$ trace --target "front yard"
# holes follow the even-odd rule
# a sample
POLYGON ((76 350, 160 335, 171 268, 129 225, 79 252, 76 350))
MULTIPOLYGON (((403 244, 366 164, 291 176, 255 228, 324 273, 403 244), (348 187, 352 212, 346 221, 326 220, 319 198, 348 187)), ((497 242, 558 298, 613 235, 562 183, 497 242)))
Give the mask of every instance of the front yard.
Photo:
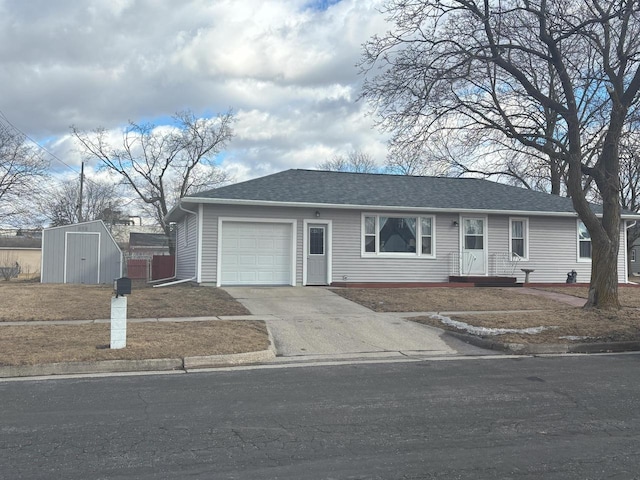
MULTIPOLYGON (((111 286, 47 285, 0 281, 0 366, 100 360, 167 358, 235 353, 263 350, 268 347, 268 334, 264 322, 249 320, 215 320, 176 322, 129 322, 126 349, 109 350, 110 328, 109 322, 41 325, 28 324, 35 321, 88 320, 108 319, 110 315, 111 286), (25 321, 26 325, 15 326, 5 324, 11 321, 25 321)), ((506 343, 581 343, 627 341, 640 341, 640 288, 625 287, 620 289, 620 298, 624 308, 616 313, 586 310, 553 300, 523 289, 479 288, 444 288, 332 289, 336 293, 378 312, 405 312, 411 320, 445 329, 468 333, 506 343), (425 312, 454 312, 442 315, 432 315, 425 312), (409 315, 409 312, 424 312, 419 315, 409 315)), ((130 319, 143 318, 222 316, 247 315, 248 311, 222 289, 184 285, 160 288, 137 285, 128 299, 128 315, 130 319)), ((545 289, 586 298, 586 288, 576 287, 545 289)))
MULTIPOLYGON (((0 325, 0 366, 100 360, 131 360, 187 357, 249 352, 267 349, 269 343, 266 327, 263 321, 231 320, 213 320, 209 321, 127 323, 127 348, 115 350, 108 349, 110 341, 110 323, 58 325, 0 325)), ((0 323, 12 321, 52 321, 109 319, 112 288, 108 286, 98 286, 39 284, 12 282, 0 282, 0 323)), ((128 299, 128 319, 147 318, 246 315, 248 311, 221 289, 180 285, 162 288, 153 288, 142 284, 135 285, 128 299)))
MULTIPOLYGON (((640 287, 620 287, 620 298, 623 309, 617 312, 604 312, 596 310, 586 310, 532 294, 526 294, 518 289, 484 288, 446 288, 407 289, 335 289, 336 293, 376 311, 385 312, 457 312, 449 315, 429 315, 411 316, 411 320, 448 330, 471 334, 505 343, 556 344, 632 341, 640 341, 640 287)), ((581 287, 560 287, 540 290, 586 298, 588 289, 581 287)))

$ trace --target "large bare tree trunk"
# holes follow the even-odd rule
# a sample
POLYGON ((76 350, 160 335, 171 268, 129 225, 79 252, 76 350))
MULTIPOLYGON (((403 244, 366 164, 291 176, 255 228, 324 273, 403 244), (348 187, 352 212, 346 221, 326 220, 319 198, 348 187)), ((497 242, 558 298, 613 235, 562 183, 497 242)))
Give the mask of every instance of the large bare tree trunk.
POLYGON ((607 241, 599 242, 601 244, 596 245, 592 237, 592 263, 591 278, 589 290, 588 299, 585 305, 586 308, 613 309, 620 309, 620 304, 618 298, 618 275, 617 262, 618 242, 607 241))

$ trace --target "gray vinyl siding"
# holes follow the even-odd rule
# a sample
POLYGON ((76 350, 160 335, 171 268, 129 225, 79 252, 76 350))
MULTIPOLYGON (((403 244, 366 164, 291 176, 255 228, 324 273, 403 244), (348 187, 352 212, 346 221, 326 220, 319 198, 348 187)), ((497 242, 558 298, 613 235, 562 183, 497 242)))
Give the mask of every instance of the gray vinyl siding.
MULTIPOLYGON (((66 251, 65 237, 67 233, 92 234, 99 233, 99 274, 98 283, 109 284, 122 275, 122 255, 121 251, 102 221, 94 221, 84 223, 46 229, 43 229, 41 283, 64 283, 64 278, 66 251)), ((67 262, 67 269, 77 269, 81 263, 70 257, 67 262)), ((69 279, 78 277, 78 271, 66 271, 69 279)), ((70 256, 74 252, 69 252, 70 256)))
MULTIPOLYGON (((362 255, 362 210, 319 209, 320 220, 332 220, 332 282, 358 283, 363 282, 447 282, 450 275, 458 275, 458 260, 460 253, 460 215, 456 213, 434 213, 426 211, 402 212, 378 212, 372 209, 363 213, 404 216, 434 215, 435 219, 435 258, 418 257, 413 258, 371 257, 362 255)), ((509 258, 509 215, 488 215, 487 220, 487 274, 516 276, 520 283, 524 280, 523 268, 536 270, 530 275, 530 282, 551 283, 565 282, 568 271, 576 270, 578 282, 589 283, 591 263, 577 261, 577 224, 575 218, 534 216, 528 217, 529 259, 507 267, 496 259, 509 258)), ((296 285, 303 284, 303 237, 304 219, 312 222, 316 217, 314 208, 238 206, 234 205, 203 205, 202 262, 201 283, 217 283, 218 218, 267 219, 296 220, 296 285)), ((195 274, 196 253, 195 240, 187 247, 178 248, 180 278, 188 278, 195 274)), ((620 282, 625 282, 624 273, 625 252, 621 243, 618 268, 620 282)), ((183 238, 179 232, 178 243, 183 238)))
POLYGON ((177 225, 176 238, 176 255, 177 259, 176 278, 181 279, 190 279, 196 277, 197 273, 197 232, 198 220, 196 216, 192 214, 186 214, 177 225))
MULTIPOLYGON (((530 276, 529 281, 533 283, 561 283, 566 281, 568 273, 572 270, 577 271, 577 282, 582 283, 590 282, 591 266, 591 261, 578 261, 577 219, 573 218, 528 216, 529 252, 528 260, 518 262, 515 266, 513 274, 519 282, 524 282, 525 273, 520 269, 531 269, 535 270, 530 276)), ((509 216, 489 216, 489 249, 490 255, 500 251, 509 252, 509 216)), ((625 259, 624 242, 621 242, 618 259, 618 275, 619 283, 625 283, 625 259)), ((621 226, 621 236, 625 233, 621 226)))

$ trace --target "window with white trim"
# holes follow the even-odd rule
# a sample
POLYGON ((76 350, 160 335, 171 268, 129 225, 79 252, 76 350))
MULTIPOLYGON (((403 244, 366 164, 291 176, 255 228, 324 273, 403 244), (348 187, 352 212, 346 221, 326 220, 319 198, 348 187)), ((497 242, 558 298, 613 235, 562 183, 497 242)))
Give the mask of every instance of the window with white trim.
POLYGON ((528 218, 510 218, 510 257, 514 259, 528 260, 528 218))
POLYGON ((362 256, 418 256, 431 258, 435 257, 435 218, 431 216, 418 216, 375 214, 364 214, 362 218, 362 256))
POLYGON ((578 244, 578 259, 582 261, 587 261, 591 260, 591 255, 592 247, 590 235, 586 227, 582 221, 578 220, 577 236, 578 244))
POLYGON ((635 248, 631 250, 631 256, 630 260, 631 262, 635 262, 636 260, 636 252, 635 248))
POLYGON ((185 216, 184 227, 184 235, 183 242, 184 240, 184 245, 187 246, 189 242, 188 243, 189 229, 189 215, 187 215, 185 216))

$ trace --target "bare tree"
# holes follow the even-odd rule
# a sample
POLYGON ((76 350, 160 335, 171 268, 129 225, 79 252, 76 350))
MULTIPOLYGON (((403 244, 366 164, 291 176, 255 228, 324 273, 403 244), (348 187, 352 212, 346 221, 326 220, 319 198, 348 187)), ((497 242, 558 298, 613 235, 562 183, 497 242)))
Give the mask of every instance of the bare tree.
POLYGON ((22 213, 21 208, 26 205, 23 199, 30 195, 37 181, 47 176, 48 163, 43 157, 41 151, 25 143, 25 136, 7 125, 0 123, 0 220, 5 220, 22 213))
POLYGON ((503 146, 512 142, 556 161, 566 175, 566 188, 578 215, 590 233, 592 245, 592 273, 587 306, 611 309, 619 309, 617 263, 621 221, 619 143, 630 115, 637 108, 640 85, 640 12, 635 1, 573 0, 508 0, 479 2, 471 0, 390 0, 386 6, 390 21, 394 23, 393 32, 372 38, 365 46, 362 66, 368 74, 362 93, 379 112, 382 127, 395 131, 393 143, 399 146, 412 143, 425 144, 436 131, 485 133, 488 140, 502 139, 503 146), (594 185, 602 199, 603 216, 596 215, 588 202, 587 184, 594 185))
POLYGON ((169 240, 170 252, 174 253, 175 249, 169 224, 165 221, 165 217, 174 202, 193 191, 204 188, 211 188, 230 180, 215 164, 216 157, 232 137, 233 113, 227 112, 210 119, 197 117, 190 111, 174 114, 174 126, 161 128, 152 124, 141 125, 131 122, 123 133, 120 146, 113 146, 105 129, 101 128, 91 132, 84 132, 72 126, 72 131, 88 157, 99 160, 104 167, 119 174, 126 185, 130 186, 149 208, 169 240))
POLYGON ((354 150, 345 155, 336 155, 331 159, 317 165, 317 169, 324 170, 357 173, 374 173, 378 171, 378 167, 372 157, 368 154, 358 150, 354 150))
MULTIPOLYGON (((80 200, 79 184, 78 180, 68 180, 61 183, 58 187, 50 188, 40 200, 38 207, 42 215, 48 219, 51 226, 67 225, 80 222, 78 204, 80 200)), ((83 221, 102 219, 109 224, 113 222, 113 212, 122 210, 122 197, 119 185, 108 182, 96 180, 85 181, 82 203, 83 221)))

